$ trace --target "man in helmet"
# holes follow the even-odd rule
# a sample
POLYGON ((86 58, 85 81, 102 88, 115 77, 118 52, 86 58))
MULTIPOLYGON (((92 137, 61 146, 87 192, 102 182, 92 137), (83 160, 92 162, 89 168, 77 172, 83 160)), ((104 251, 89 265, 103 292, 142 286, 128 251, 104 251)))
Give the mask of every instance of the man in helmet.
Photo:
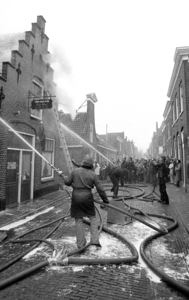
POLYGON ((87 154, 80 167, 74 169, 68 177, 63 176, 65 184, 73 187, 71 207, 71 217, 75 218, 76 228, 76 234, 77 244, 78 248, 83 248, 86 244, 86 239, 84 234, 83 225, 83 217, 89 217, 91 224, 91 244, 100 247, 98 229, 98 222, 96 216, 94 203, 93 199, 93 195, 91 191, 95 186, 100 196, 104 203, 109 203, 108 199, 104 190, 100 182, 98 177, 95 173, 93 169, 93 165, 94 163, 92 158, 87 154))

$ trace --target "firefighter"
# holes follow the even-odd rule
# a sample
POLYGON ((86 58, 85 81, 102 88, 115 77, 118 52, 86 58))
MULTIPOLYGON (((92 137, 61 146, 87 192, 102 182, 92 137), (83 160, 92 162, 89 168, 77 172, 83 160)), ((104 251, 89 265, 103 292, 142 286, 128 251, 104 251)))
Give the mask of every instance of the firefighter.
POLYGON ((74 169, 68 177, 63 175, 65 185, 73 187, 71 202, 71 217, 75 218, 76 228, 76 236, 77 244, 78 248, 83 248, 86 244, 86 239, 84 234, 83 225, 83 217, 88 217, 90 220, 91 241, 90 239, 91 244, 96 246, 98 248, 102 248, 99 242, 98 223, 96 216, 94 203, 93 198, 92 190, 95 186, 99 195, 104 203, 109 203, 107 196, 100 182, 98 177, 93 170, 93 165, 94 163, 92 158, 88 154, 84 159, 80 167, 74 169))
POLYGON ((107 168, 107 174, 110 178, 111 182, 112 182, 113 186, 111 190, 113 193, 113 198, 117 198, 118 196, 119 185, 119 181, 120 179, 123 187, 124 185, 124 176, 128 174, 128 173, 127 169, 119 167, 116 166, 111 163, 110 163, 107 168))

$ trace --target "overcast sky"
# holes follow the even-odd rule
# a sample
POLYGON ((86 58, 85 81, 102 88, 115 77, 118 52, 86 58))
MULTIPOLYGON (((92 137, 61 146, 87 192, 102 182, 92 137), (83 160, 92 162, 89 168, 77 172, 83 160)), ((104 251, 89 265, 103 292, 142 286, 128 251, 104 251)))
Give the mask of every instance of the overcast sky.
POLYGON ((144 150, 148 149, 157 121, 160 127, 163 117, 163 113, 167 99, 167 92, 173 67, 173 59, 176 47, 189 46, 189 0, 179 0, 55 0, 51 1, 41 0, 26 1, 22 0, 5 0, 1 2, 0 34, 15 34, 31 30, 31 23, 36 22, 38 15, 42 15, 46 21, 46 33, 49 38, 49 50, 54 58, 52 66, 55 70, 55 82, 62 88, 62 99, 58 99, 65 104, 60 109, 73 113, 85 101, 87 93, 95 93, 98 101, 95 105, 96 132, 100 134, 106 134, 106 123, 109 132, 125 132, 125 136, 134 141, 137 147, 144 150))

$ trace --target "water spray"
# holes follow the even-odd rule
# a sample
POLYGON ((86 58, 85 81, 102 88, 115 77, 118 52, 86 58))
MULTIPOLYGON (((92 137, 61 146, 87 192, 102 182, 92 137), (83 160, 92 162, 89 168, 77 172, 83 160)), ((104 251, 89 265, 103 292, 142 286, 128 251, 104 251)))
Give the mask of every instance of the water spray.
POLYGON ((61 176, 63 174, 60 174, 60 170, 53 165, 40 153, 29 143, 15 130, 6 122, 1 118, 0 117, 0 121, 13 132, 15 132, 13 133, 17 136, 28 146, 39 156, 53 169, 61 176))
POLYGON ((104 158, 113 165, 116 166, 113 162, 108 159, 108 158, 95 148, 89 143, 86 141, 81 137, 65 125, 62 122, 61 124, 62 128, 66 130, 69 133, 78 139, 86 145, 97 153, 104 158))

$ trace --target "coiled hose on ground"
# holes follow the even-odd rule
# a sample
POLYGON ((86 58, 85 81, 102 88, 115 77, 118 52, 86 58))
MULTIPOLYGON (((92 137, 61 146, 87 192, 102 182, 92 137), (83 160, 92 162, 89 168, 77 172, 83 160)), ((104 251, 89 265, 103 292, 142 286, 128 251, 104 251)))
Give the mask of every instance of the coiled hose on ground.
MULTIPOLYGON (((158 228, 147 222, 139 218, 134 215, 124 211, 110 204, 103 203, 103 205, 112 209, 116 209, 118 211, 139 221, 157 231, 157 233, 145 239, 142 243, 140 247, 140 252, 142 257, 147 264, 160 278, 168 283, 177 289, 185 294, 189 295, 189 288, 184 285, 179 283, 154 266, 151 262, 147 257, 145 253, 145 248, 148 243, 153 239, 163 235, 172 230, 175 229, 178 224, 173 218, 166 216, 159 215, 153 214, 145 214, 140 209, 132 208, 139 211, 134 214, 142 214, 148 217, 150 216, 163 218, 170 220, 174 222, 174 224, 166 229, 163 227, 158 228)), ((105 259, 84 259, 69 257, 75 254, 79 253, 85 250, 90 244, 89 243, 81 249, 67 253, 63 261, 58 261, 59 265, 76 264, 90 264, 88 265, 97 264, 115 264, 126 263, 137 262, 138 258, 138 254, 136 248, 122 236, 108 228, 102 226, 102 222, 101 215, 98 209, 97 210, 101 219, 101 223, 99 232, 102 230, 118 238, 123 242, 127 244, 132 253, 132 257, 127 258, 105 259)), ((36 265, 10 278, 0 282, 0 290, 23 278, 29 275, 35 271, 47 266, 53 261, 47 260, 36 265)), ((102 204, 102 202, 94 199, 95 203, 102 204)), ((90 222, 84 219, 84 223, 90 224, 90 222)), ((11 242, 16 242, 16 240, 22 236, 20 236, 15 239, 11 242)), ((129 196, 127 196, 123 199, 125 200, 129 199, 129 196)), ((130 200, 137 197, 130 196, 130 200)), ((31 251, 36 245, 30 249, 27 253, 31 251)), ((19 259, 27 254, 25 252, 19 259)), ((0 268, 0 271, 4 270, 6 268, 0 268)), ((45 239, 51 234, 50 233, 45 239)), ((22 235, 23 237, 26 233, 22 235)), ((135 188, 135 186, 131 186, 135 188)), ((41 227, 46 225, 42 225, 41 227)), ((23 242, 22 240, 19 242, 23 242)))

